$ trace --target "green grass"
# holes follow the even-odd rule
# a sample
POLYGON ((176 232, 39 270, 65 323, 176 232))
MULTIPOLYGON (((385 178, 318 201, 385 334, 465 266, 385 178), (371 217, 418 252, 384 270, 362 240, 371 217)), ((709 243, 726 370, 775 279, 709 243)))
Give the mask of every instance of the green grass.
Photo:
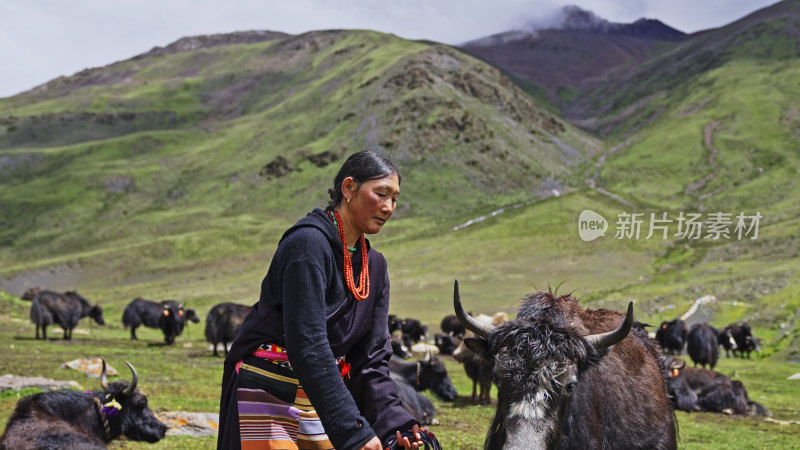
MULTIPOLYGON (((132 361, 140 375, 139 386, 148 397, 153 411, 184 411, 209 412, 217 410, 223 358, 213 358, 202 336, 202 324, 191 324, 173 347, 163 347, 160 331, 143 328, 138 329, 139 342, 130 341, 128 331, 121 328, 117 318, 122 315, 118 309, 106 308, 107 325, 102 327, 82 321, 73 341, 51 340, 47 342, 33 340, 33 326, 24 319, 28 303, 5 295, 1 303, 0 335, 3 341, 0 372, 21 375, 39 375, 61 380, 75 380, 85 389, 98 389, 97 380, 69 370, 58 368, 61 363, 79 357, 102 356, 125 377, 124 360, 132 361)), ((760 418, 729 416, 706 413, 678 413, 681 440, 679 448, 728 448, 732 445, 742 448, 791 448, 800 436, 800 426, 767 422, 760 418)), ((800 371, 800 365, 756 357, 756 359, 722 358, 716 370, 744 383, 752 400, 758 401, 771 410, 775 419, 786 421, 800 420, 800 382, 785 380, 790 375, 800 371)), ((445 356, 445 362, 452 380, 460 395, 454 403, 443 402, 428 393, 437 408, 437 417, 441 424, 431 428, 445 448, 480 449, 495 407, 474 405, 469 401, 472 385, 460 365, 445 356)), ((154 445, 121 440, 112 444, 110 448, 214 448, 215 437, 192 438, 171 436, 154 445)), ((19 396, 35 393, 33 389, 18 393, 6 392, 0 395, 0 427, 3 427, 19 396)), ((492 396, 496 399, 496 388, 492 387, 492 396)))

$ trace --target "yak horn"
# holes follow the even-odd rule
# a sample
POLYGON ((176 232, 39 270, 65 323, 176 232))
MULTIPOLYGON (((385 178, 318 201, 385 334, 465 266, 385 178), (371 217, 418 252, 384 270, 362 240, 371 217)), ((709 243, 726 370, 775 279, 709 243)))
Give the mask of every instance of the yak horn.
POLYGON ((107 369, 105 360, 101 357, 102 365, 102 370, 100 378, 100 383, 101 387, 105 390, 108 389, 107 373, 107 369))
POLYGON ((603 350, 623 340, 627 336, 631 329, 633 321, 633 302, 629 302, 628 308, 625 320, 620 327, 616 330, 608 332, 586 336, 586 340, 597 350, 603 350))
POLYGON ((673 369, 677 369, 679 370, 684 368, 686 364, 684 360, 680 359, 673 359, 671 363, 670 364, 670 368, 673 369))
POLYGON ((134 367, 126 360, 126 364, 132 372, 132 380, 130 386, 125 389, 122 394, 123 396, 127 397, 133 394, 138 382, 138 375, 134 367))
POLYGON ((460 300, 459 287, 458 280, 455 280, 454 287, 454 307, 456 315, 460 322, 465 328, 486 339, 488 339, 494 328, 492 325, 483 323, 474 318, 464 311, 463 307, 460 300))

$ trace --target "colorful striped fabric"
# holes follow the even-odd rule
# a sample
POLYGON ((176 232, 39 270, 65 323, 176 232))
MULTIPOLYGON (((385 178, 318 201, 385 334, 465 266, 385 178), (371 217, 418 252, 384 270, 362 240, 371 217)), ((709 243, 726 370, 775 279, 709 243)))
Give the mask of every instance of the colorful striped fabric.
POLYGON ((321 450, 333 449, 316 412, 307 397, 298 380, 292 377, 291 369, 274 364, 270 361, 251 356, 242 361, 239 367, 239 383, 237 393, 242 450, 258 449, 277 450, 321 450))

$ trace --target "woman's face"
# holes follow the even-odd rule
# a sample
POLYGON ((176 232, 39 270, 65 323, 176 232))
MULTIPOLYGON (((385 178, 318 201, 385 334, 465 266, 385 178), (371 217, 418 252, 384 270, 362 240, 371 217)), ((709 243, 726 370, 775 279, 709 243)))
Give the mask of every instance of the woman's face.
POLYGON ((343 193, 347 190, 350 195, 345 194, 345 198, 350 198, 350 202, 341 206, 349 210, 350 222, 357 233, 373 234, 377 233, 393 214, 400 191, 399 178, 395 173, 384 178, 366 181, 359 185, 352 183, 343 189, 343 193))

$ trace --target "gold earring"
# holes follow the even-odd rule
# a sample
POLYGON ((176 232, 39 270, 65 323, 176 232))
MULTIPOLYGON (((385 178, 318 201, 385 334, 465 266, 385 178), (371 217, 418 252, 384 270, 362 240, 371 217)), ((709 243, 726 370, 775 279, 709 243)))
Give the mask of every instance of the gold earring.
POLYGON ((350 203, 350 199, 348 197, 347 201, 348 205, 350 203))

